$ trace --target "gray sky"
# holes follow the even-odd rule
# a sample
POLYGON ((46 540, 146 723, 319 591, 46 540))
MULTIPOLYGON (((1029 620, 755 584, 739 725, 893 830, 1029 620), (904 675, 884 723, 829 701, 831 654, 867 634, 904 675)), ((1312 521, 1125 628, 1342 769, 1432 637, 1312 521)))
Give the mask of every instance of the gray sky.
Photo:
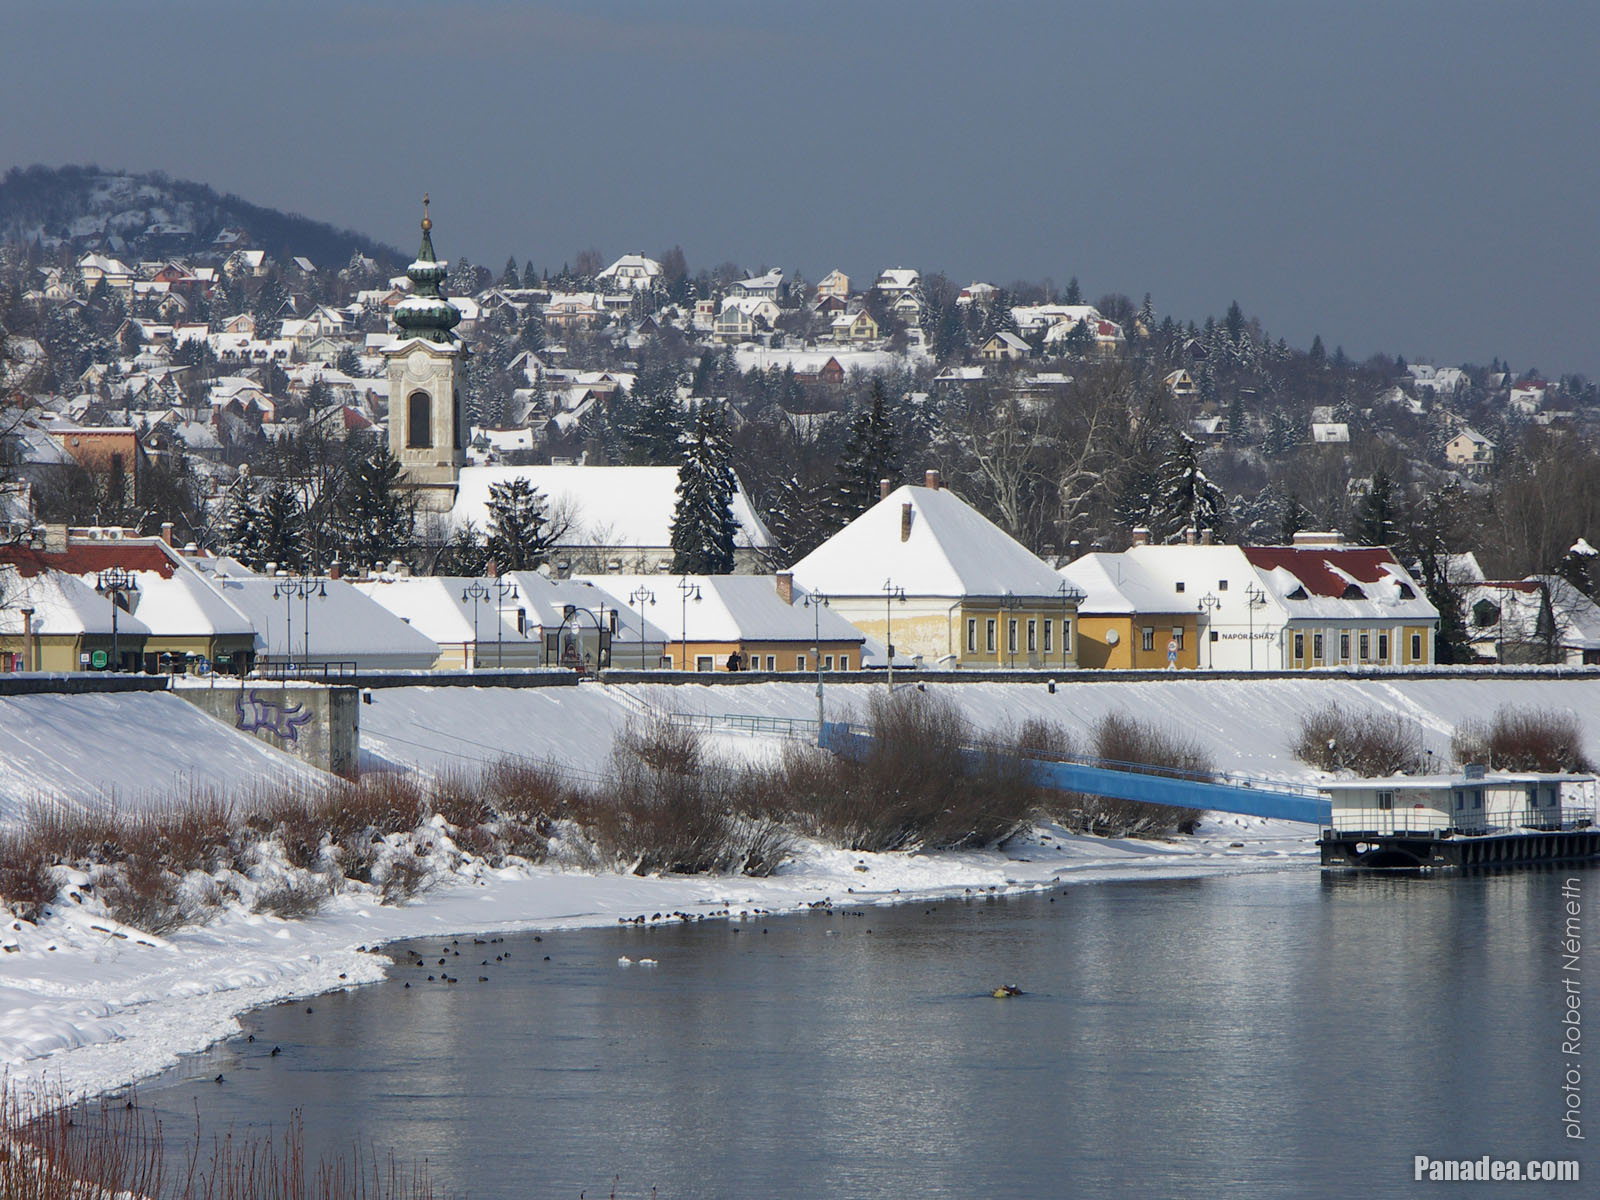
POLYGON ((438 252, 499 268, 509 253, 555 269, 588 246, 610 256, 682 245, 692 267, 779 265, 816 279, 836 265, 860 280, 894 264, 947 272, 956 282, 1079 277, 1086 295, 1151 292, 1158 312, 1200 320, 1236 299, 1275 334, 1304 347, 1315 333, 1357 358, 1379 350, 1442 363, 1504 356, 1515 368, 1600 375, 1596 333, 1600 4, 1415 0, 1038 3, 680 0, 674 3, 340 2, 88 4, 78 0, 7 0, 0 49, 0 165, 90 163, 159 170, 412 247, 421 192, 433 193, 438 252))

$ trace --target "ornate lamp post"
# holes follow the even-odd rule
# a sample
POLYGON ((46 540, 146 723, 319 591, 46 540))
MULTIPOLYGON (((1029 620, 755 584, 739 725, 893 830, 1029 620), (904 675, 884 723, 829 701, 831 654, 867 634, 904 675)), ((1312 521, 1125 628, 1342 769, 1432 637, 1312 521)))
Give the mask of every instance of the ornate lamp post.
POLYGON ((487 599, 494 592, 479 580, 474 579, 470 585, 462 590, 462 603, 471 602, 473 615, 472 622, 473 633, 471 670, 476 670, 479 662, 478 606, 480 601, 487 599))
POLYGON ((115 566, 97 574, 96 592, 109 598, 112 605, 112 653, 111 670, 121 671, 118 616, 128 593, 138 591, 137 580, 132 574, 119 566, 115 566))
MULTIPOLYGON (((504 600, 518 600, 519 595, 514 581, 508 581, 502 576, 497 576, 493 585, 496 601, 497 633, 497 645, 496 662, 497 670, 503 669, 503 634, 504 622, 502 608, 504 600)), ((476 663, 476 634, 475 632, 474 657, 476 663)))
POLYGON ((1062 608, 1061 639, 1062 667, 1066 668, 1070 645, 1070 627, 1068 613, 1070 607, 1075 609, 1085 599, 1085 593, 1072 585, 1064 579, 1056 591, 1061 597, 1062 608))
MULTIPOLYGON (((598 660, 604 645, 604 627, 602 619, 590 610, 572 605, 567 605, 561 627, 563 631, 569 623, 574 625, 577 639, 579 660, 582 665, 579 673, 587 673, 587 656, 581 645, 581 622, 576 621, 579 614, 588 615, 595 625, 597 635, 596 654, 597 658, 596 665, 597 669, 600 664, 598 660)), ((602 615, 604 610, 602 604, 601 609, 602 615)))
POLYGON ((1209 592, 1197 602, 1197 611, 1205 615, 1207 644, 1208 648, 1208 669, 1214 668, 1214 652, 1211 648, 1210 635, 1210 629, 1215 609, 1221 605, 1221 598, 1209 592))
POLYGON ((891 694, 893 685, 893 660, 895 652, 892 640, 892 602, 896 600, 902 603, 906 603, 906 594, 903 587, 898 587, 892 583, 892 579, 886 579, 882 589, 885 595, 886 613, 886 630, 885 639, 886 645, 887 683, 891 694))
POLYGON ((286 658, 291 666, 293 661, 292 650, 292 599, 301 597, 303 604, 303 624, 304 628, 302 666, 309 662, 309 599, 313 594, 321 598, 326 598, 326 583, 314 577, 299 576, 280 579, 274 586, 273 597, 284 599, 286 607, 286 658))
POLYGON ((1266 603, 1266 594, 1263 588, 1250 584, 1245 590, 1247 605, 1248 631, 1249 637, 1249 665, 1253 672, 1254 665, 1253 612, 1258 607, 1264 607, 1266 603))
POLYGON ((638 607, 640 617, 639 640, 639 665, 641 670, 645 670, 644 653, 645 605, 655 605, 655 592, 641 584, 629 596, 630 603, 638 607))
POLYGON ((822 745, 822 729, 824 718, 824 684, 820 646, 820 608, 829 606, 829 597, 819 592, 808 594, 803 603, 814 612, 814 650, 817 679, 816 691, 818 718, 818 746, 822 745))
POLYGON ((702 595, 699 585, 691 582, 686 573, 679 581, 677 586, 682 598, 680 658, 679 670, 687 670, 687 606, 691 599, 696 602, 700 602, 702 595))

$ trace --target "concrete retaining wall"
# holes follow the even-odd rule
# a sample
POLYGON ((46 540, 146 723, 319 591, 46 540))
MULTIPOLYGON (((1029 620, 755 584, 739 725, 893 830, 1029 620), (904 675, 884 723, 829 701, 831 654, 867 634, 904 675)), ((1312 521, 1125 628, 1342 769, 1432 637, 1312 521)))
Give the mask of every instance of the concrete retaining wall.
POLYGON ((359 690, 353 686, 333 686, 297 681, 217 681, 214 685, 174 687, 174 693, 214 717, 320 769, 349 779, 357 774, 359 759, 359 690))

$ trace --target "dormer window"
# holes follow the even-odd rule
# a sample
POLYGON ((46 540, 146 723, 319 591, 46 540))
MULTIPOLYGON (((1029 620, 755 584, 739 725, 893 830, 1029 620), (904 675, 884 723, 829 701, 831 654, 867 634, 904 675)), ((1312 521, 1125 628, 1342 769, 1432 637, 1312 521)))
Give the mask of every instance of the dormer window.
POLYGON ((1349 583, 1342 593, 1341 598, 1347 600, 1362 600, 1366 599, 1366 595, 1359 586, 1354 583, 1349 583))
POLYGON ((1308 599, 1308 594, 1303 585, 1297 587, 1292 591, 1287 594, 1286 599, 1293 600, 1304 600, 1308 599))
POLYGON ((1401 598, 1409 600, 1414 599, 1416 594, 1414 589, 1407 583, 1401 582, 1398 586, 1398 591, 1401 598))

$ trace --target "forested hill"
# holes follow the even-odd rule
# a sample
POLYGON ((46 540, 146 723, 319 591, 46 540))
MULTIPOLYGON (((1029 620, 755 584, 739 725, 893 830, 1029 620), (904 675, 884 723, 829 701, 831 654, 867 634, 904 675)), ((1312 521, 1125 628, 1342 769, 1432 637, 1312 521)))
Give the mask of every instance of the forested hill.
POLYGON ((251 245, 276 257, 288 254, 305 256, 319 266, 343 265, 356 251, 381 260, 404 262, 400 252, 367 236, 296 215, 252 204, 234 195, 223 195, 203 184, 170 178, 159 172, 133 174, 86 166, 34 166, 10 169, 0 181, 0 242, 23 244, 37 241, 49 246, 62 242, 85 249, 106 247, 132 258, 191 253, 208 248, 223 229, 241 229, 248 232, 251 245))

